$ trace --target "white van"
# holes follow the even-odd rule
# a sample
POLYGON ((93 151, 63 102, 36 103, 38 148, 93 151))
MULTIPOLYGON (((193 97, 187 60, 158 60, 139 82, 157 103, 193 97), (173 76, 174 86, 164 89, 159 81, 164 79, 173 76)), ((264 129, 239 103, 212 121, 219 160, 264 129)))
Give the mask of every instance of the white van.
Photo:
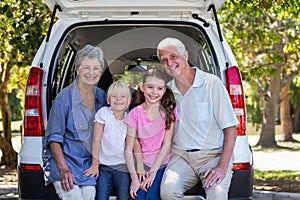
MULTIPOLYGON (((42 153, 42 145, 49 112, 53 101, 59 92, 73 81, 75 77, 74 64, 74 58, 78 50, 87 44, 98 45, 103 49, 107 66, 98 86, 105 90, 113 81, 122 79, 134 90, 142 75, 144 70, 163 66, 159 63, 156 53, 156 47, 160 40, 166 37, 174 37, 183 41, 189 53, 189 61, 192 66, 196 66, 205 71, 217 75, 227 87, 236 115, 240 123, 237 129, 238 135, 234 151, 234 173, 229 193, 229 199, 252 199, 253 175, 253 168, 252 153, 248 143, 247 130, 247 119, 242 82, 235 58, 230 48, 221 33, 217 18, 216 12, 226 0, 151 0, 147 1, 137 0, 44 0, 53 11, 53 15, 48 34, 38 50, 34 59, 27 81, 24 111, 24 123, 22 135, 23 142, 18 161, 19 191, 19 199, 58 199, 52 185, 46 187, 44 181, 42 153), (54 24, 54 16, 59 18, 54 24)), ((200 199, 206 195, 200 183, 186 193, 186 199, 200 199)))

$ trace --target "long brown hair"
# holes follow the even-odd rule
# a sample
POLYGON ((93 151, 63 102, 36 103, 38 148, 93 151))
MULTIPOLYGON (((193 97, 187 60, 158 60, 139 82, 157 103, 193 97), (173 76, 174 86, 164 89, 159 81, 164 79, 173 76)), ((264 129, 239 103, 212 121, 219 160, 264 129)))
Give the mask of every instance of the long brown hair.
MULTIPOLYGON (((172 91, 166 84, 167 79, 165 74, 160 70, 156 69, 149 69, 151 70, 147 70, 143 76, 143 83, 146 83, 147 78, 151 77, 155 77, 164 81, 165 83, 166 90, 163 96, 160 101, 160 110, 164 112, 165 114, 165 120, 166 130, 170 130, 171 122, 174 122, 176 117, 174 112, 176 105, 176 101, 174 97, 174 95, 172 91)), ((135 95, 134 106, 140 105, 141 104, 145 102, 145 100, 144 93, 138 88, 135 95)))

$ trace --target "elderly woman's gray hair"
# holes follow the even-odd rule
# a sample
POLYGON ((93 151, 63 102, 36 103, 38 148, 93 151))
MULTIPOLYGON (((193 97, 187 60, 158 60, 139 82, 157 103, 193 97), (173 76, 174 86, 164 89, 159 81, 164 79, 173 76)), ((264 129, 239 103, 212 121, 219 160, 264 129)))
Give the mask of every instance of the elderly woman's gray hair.
POLYGON ((100 47, 94 46, 88 44, 83 48, 77 52, 77 54, 75 58, 75 70, 77 70, 85 59, 88 58, 98 58, 101 64, 102 72, 106 69, 103 68, 105 68, 104 57, 102 49, 100 47))

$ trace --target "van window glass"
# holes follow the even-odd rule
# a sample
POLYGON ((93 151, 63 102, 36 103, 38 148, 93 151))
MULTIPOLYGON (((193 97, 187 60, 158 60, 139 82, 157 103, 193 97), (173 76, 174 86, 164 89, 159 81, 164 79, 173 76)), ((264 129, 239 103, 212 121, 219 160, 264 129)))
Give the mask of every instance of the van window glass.
POLYGON ((58 60, 53 77, 52 90, 52 97, 55 97, 61 90, 72 82, 75 78, 76 74, 74 68, 73 66, 72 68, 73 60, 75 55, 74 51, 70 46, 66 45, 67 46, 64 46, 61 52, 61 56, 58 60))

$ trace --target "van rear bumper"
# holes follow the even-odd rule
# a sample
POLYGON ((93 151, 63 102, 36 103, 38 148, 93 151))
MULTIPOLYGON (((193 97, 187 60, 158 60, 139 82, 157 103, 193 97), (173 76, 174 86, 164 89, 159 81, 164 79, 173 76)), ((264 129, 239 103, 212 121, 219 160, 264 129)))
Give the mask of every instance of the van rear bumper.
POLYGON ((253 186, 254 170, 253 165, 249 165, 251 166, 247 169, 242 170, 238 170, 234 171, 229 192, 229 200, 251 200, 252 198, 253 186))
POLYGON ((45 186, 44 178, 44 174, 42 170, 35 171, 31 170, 26 170, 20 169, 19 165, 18 167, 18 186, 19 198, 20 200, 33 199, 45 200, 48 199, 55 200, 59 200, 59 199, 52 184, 45 186))
MULTIPOLYGON (((247 169, 241 170, 236 170, 234 171, 228 196, 229 200, 251 200, 252 198, 253 184, 253 165, 249 165, 251 166, 247 169)), ((198 184, 189 190, 185 193, 185 199, 201 199, 200 195, 204 197, 205 197, 205 192, 203 188, 201 183, 198 183, 198 184), (195 198, 198 196, 200 198, 195 198)))
MULTIPOLYGON (((23 170, 18 167, 19 191, 19 196, 20 200, 33 199, 45 200, 48 199, 55 200, 59 200, 59 199, 52 184, 45 186, 44 177, 43 171, 31 171, 23 170)), ((248 169, 244 170, 237 170, 233 172, 233 176, 229 192, 229 200, 252 200, 253 182, 253 166, 251 165, 248 169)), ((186 192, 185 197, 186 200, 196 200, 202 199, 202 196, 205 197, 205 193, 202 187, 201 183, 199 183, 190 190, 186 192)))

